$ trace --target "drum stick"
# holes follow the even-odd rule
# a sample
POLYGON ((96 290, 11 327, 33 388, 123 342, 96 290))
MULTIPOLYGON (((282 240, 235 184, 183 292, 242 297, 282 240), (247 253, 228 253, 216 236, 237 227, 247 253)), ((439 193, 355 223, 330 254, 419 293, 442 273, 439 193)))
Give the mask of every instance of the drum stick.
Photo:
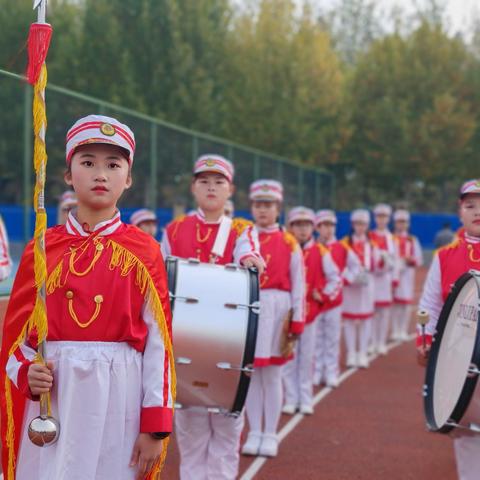
POLYGON ((417 320, 421 327, 422 335, 422 345, 425 350, 426 345, 425 340, 425 327, 426 325, 429 321, 429 312, 423 309, 419 309, 417 313, 417 320))

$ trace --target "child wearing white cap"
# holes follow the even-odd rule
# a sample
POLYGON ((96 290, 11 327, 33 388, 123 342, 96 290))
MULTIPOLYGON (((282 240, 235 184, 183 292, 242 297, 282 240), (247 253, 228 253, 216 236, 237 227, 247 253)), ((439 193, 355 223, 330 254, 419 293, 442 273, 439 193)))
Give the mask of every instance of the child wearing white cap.
POLYGON ((314 379, 314 385, 320 385, 323 381, 326 386, 334 388, 338 386, 341 327, 341 318, 343 298, 343 285, 352 284, 355 279, 360 272, 361 268, 360 260, 346 241, 337 241, 336 234, 337 217, 332 210, 319 210, 315 219, 319 243, 328 249, 339 270, 342 281, 342 286, 334 298, 325 302, 323 306, 322 311, 316 321, 316 337, 314 379))
MULTIPOLYGON (((255 267, 262 273, 264 266, 260 253, 257 233, 252 223, 239 218, 231 219, 224 214, 225 204, 233 193, 234 166, 230 161, 220 155, 209 154, 199 157, 194 165, 191 190, 199 209, 178 218, 166 227, 161 243, 164 256, 173 255, 182 258, 195 258, 202 262, 222 265, 235 263, 250 267, 255 267), (227 237, 223 253, 213 251, 219 232, 227 232, 227 237)), ((244 415, 234 418, 219 414, 209 413, 207 409, 198 407, 191 407, 176 411, 175 416, 176 437, 180 452, 180 480, 202 480, 213 479, 232 480, 236 478, 238 473, 240 438, 244 423, 244 415)), ((200 344, 197 348, 209 348, 200 344)))
POLYGON ((376 270, 374 275, 375 295, 375 313, 372 324, 372 335, 370 349, 372 353, 377 352, 383 355, 386 354, 386 345, 389 332, 391 312, 393 303, 393 282, 398 277, 396 269, 397 263, 395 252, 395 247, 393 236, 388 227, 391 218, 392 210, 390 206, 386 204, 379 204, 374 207, 374 216, 376 225, 376 229, 370 232, 369 237, 375 244, 379 250, 381 258, 379 266, 376 270))
POLYGON ((3 219, 0 214, 0 281, 5 280, 10 275, 12 267, 12 262, 9 251, 9 244, 7 232, 3 219))
POLYGON ((295 347, 293 360, 286 364, 284 368, 284 374, 285 398, 283 412, 289 414, 294 414, 298 408, 300 413, 308 415, 313 413, 312 397, 313 383, 313 369, 316 337, 315 333, 318 320, 322 313, 324 306, 336 298, 341 290, 341 281, 337 266, 333 261, 329 251, 323 245, 316 243, 313 237, 315 218, 315 214, 313 210, 303 207, 295 207, 288 213, 288 227, 302 248, 306 274, 306 306, 304 331, 297 342, 295 347))
POLYGON ((133 212, 130 218, 130 223, 136 226, 143 231, 148 234, 155 238, 157 234, 158 226, 157 221, 157 217, 154 211, 147 209, 143 208, 133 212))
POLYGON ((77 206, 77 200, 75 192, 71 190, 66 190, 62 195, 59 202, 57 212, 57 224, 62 225, 66 223, 70 211, 77 206))
POLYGON ((166 272, 158 243, 138 229, 122 222, 117 204, 123 192, 131 186, 135 144, 133 132, 116 119, 99 115, 90 115, 77 121, 67 134, 65 182, 75 190, 78 202, 77 209, 69 212, 66 224, 47 229, 45 236, 47 273, 46 290, 46 305, 48 313, 47 358, 40 362, 37 350, 38 332, 31 325, 30 317, 36 307, 37 291, 35 287, 33 241, 28 244, 22 257, 5 318, 0 364, 1 374, 1 417, 4 472, 8 478, 40 480, 67 478, 97 479, 104 478, 131 480, 156 478, 166 454, 166 439, 172 430, 175 377, 171 337, 171 319, 166 272), (49 393, 52 415, 59 420, 61 430, 57 443, 41 449, 28 440, 28 424, 39 412, 39 395, 49 393))
POLYGON ((371 324, 374 313, 375 297, 373 273, 378 262, 378 250, 369 238, 368 231, 370 220, 369 210, 359 209, 351 213, 351 221, 353 233, 342 241, 346 243, 358 257, 361 264, 361 270, 350 284, 346 285, 344 289, 344 299, 342 316, 344 320, 344 331, 347 354, 346 363, 348 367, 356 367, 367 368, 369 364, 367 353, 368 343, 371 337, 371 324))
POLYGON ((392 340, 399 340, 404 341, 408 339, 408 329, 411 313, 411 306, 414 301, 415 269, 423 264, 422 250, 417 237, 409 234, 410 218, 410 213, 404 209, 399 209, 394 212, 394 239, 396 251, 396 257, 399 263, 398 272, 398 281, 394 283, 392 315, 392 340))
MULTIPOLYGON (((458 207, 459 216, 464 228, 463 234, 458 236, 452 243, 439 249, 435 254, 429 269, 419 304, 419 308, 426 311, 430 317, 425 329, 425 338, 422 338, 422 329, 420 325, 417 326, 417 358, 422 365, 426 363, 434 336, 440 313, 453 285, 460 276, 472 269, 478 270, 480 266, 480 179, 466 181, 460 189, 458 207)), ((459 480, 478 480, 480 471, 480 436, 467 430, 455 429, 454 446, 458 475, 459 480)), ((476 390, 472 401, 478 405, 479 398, 476 390)))
POLYGON ((250 428, 247 440, 242 450, 242 454, 276 457, 278 450, 277 428, 282 406, 282 366, 289 360, 288 352, 282 350, 282 336, 285 327, 287 344, 304 330, 304 303, 305 281, 302 252, 295 238, 289 233, 282 230, 278 223, 283 197, 283 185, 275 180, 257 180, 250 186, 250 199, 252 203, 252 212, 259 235, 261 253, 266 263, 266 269, 260 279, 260 299, 261 303, 254 364, 255 370, 252 376, 246 403, 246 410, 250 428))

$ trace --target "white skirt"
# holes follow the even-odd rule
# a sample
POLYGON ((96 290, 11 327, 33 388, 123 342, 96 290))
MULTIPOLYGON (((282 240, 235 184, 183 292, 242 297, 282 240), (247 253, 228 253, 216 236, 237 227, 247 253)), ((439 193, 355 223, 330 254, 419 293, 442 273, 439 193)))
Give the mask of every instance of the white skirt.
POLYGON ((133 446, 139 432, 140 414, 142 395, 142 354, 125 343, 101 342, 78 342, 60 341, 47 343, 47 358, 54 363, 54 384, 51 396, 52 414, 60 423, 60 435, 56 444, 44 448, 36 447, 29 441, 27 432, 30 421, 39 415, 39 402, 27 401, 22 436, 17 464, 17 480, 134 480, 137 469, 129 467, 133 446))
POLYGON ((260 313, 258 321, 258 327, 255 354, 255 366, 260 367, 274 365, 281 365, 287 362, 287 359, 283 358, 281 354, 281 339, 283 330, 284 322, 291 305, 290 292, 273 289, 260 290, 260 313))

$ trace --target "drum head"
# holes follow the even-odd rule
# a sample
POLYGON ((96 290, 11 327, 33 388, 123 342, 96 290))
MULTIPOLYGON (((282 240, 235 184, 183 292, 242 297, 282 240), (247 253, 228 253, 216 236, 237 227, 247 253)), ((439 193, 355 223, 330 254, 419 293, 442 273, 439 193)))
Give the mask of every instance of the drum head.
POLYGON ((480 357, 480 352, 478 339, 480 332, 478 328, 479 308, 479 289, 476 278, 468 272, 458 279, 441 312, 433 345, 426 373, 425 392, 425 412, 429 430, 446 433, 453 428, 446 423, 451 420, 458 424, 467 409, 476 386, 477 377, 468 378, 468 369, 472 363, 477 365, 480 357))

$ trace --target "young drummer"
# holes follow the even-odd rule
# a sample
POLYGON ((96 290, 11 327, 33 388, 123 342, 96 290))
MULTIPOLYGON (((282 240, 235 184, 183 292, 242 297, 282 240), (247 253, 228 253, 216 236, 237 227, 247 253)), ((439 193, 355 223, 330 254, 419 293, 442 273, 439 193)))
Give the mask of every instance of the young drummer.
POLYGON ((346 367, 356 367, 367 368, 369 364, 367 353, 368 343, 371 337, 371 324, 374 313, 374 303, 375 299, 373 274, 375 265, 378 261, 378 252, 369 237, 368 232, 370 221, 370 214, 367 210, 360 209, 352 211, 351 222, 353 231, 352 235, 341 241, 348 245, 358 257, 361 264, 361 270, 351 283, 346 285, 344 289, 344 299, 342 316, 344 320, 344 331, 347 354, 346 367))
POLYGON ((246 403, 246 409, 250 430, 247 440, 241 452, 247 455, 258 455, 275 457, 278 452, 277 428, 282 406, 282 367, 288 360, 282 354, 281 347, 284 328, 290 339, 301 333, 304 327, 304 304, 305 282, 302 252, 295 238, 289 233, 284 231, 278 224, 283 198, 283 185, 275 180, 257 180, 250 186, 250 199, 252 203, 252 212, 259 235, 261 253, 266 263, 266 270, 261 277, 260 294, 261 309, 260 313, 255 356, 255 371, 252 376, 246 403))
POLYGON ((9 245, 7 231, 2 217, 0 215, 0 282, 8 278, 11 272, 12 266, 12 262, 9 251, 9 245))
POLYGON ((157 217, 154 211, 147 209, 139 209, 132 214, 130 218, 130 223, 136 226, 143 231, 148 234, 155 238, 157 234, 158 228, 157 217))
POLYGON ((9 480, 46 480, 70 478, 95 479, 155 479, 165 450, 161 441, 171 433, 173 416, 174 368, 171 345, 169 297, 165 270, 159 246, 151 237, 121 221, 116 201, 132 183, 131 171, 135 147, 134 135, 128 127, 110 117, 91 115, 77 121, 67 133, 65 182, 77 193, 78 206, 75 212, 70 212, 66 224, 48 229, 45 236, 47 269, 46 302, 48 321, 47 364, 39 363, 37 355, 37 332, 28 325, 34 307, 36 292, 33 264, 33 241, 28 245, 21 260, 5 319, 1 359, 2 373, 1 383, 3 459, 4 473, 9 480), (29 441, 27 433, 29 422, 39 414, 38 395, 51 391, 51 414, 59 420, 61 430, 58 442, 46 448, 38 448, 29 441))
POLYGON ((408 339, 408 328, 411 315, 411 306, 414 301, 415 269, 423 264, 423 259, 421 247, 417 237, 409 234, 410 218, 410 214, 408 210, 400 209, 394 212, 394 238, 396 250, 396 257, 399 263, 398 274, 398 283, 394 283, 394 304, 392 308, 392 340, 400 340, 404 341, 408 339))
MULTIPOLYGON (((448 245, 441 248, 435 254, 429 269, 418 308, 428 312, 429 321, 426 327, 425 339, 422 339, 421 327, 417 326, 417 353, 420 363, 424 364, 429 352, 441 310, 452 286, 459 277, 471 269, 479 270, 480 266, 480 180, 471 180, 463 184, 460 191, 459 208, 459 216, 464 228, 464 233, 448 245), (427 345, 424 349, 423 345, 424 340, 427 345)), ((454 446, 459 480, 477 480, 480 472, 480 436, 457 429, 455 433, 454 446)))
POLYGON ((313 210, 303 207, 295 207, 288 214, 288 228, 302 248, 304 260, 306 279, 306 306, 304 331, 295 345, 294 359, 285 365, 284 374, 285 398, 283 412, 289 414, 294 414, 297 409, 303 414, 309 415, 313 413, 312 397, 313 383, 313 369, 316 337, 315 333, 319 319, 323 314, 324 308, 338 296, 341 289, 341 281, 338 269, 333 261, 328 249, 321 244, 315 242, 313 236, 315 220, 315 214, 313 210))
POLYGON ((386 354, 386 346, 390 325, 391 309, 393 302, 393 295, 394 269, 396 265, 395 252, 395 246, 392 233, 388 229, 392 211, 390 206, 385 204, 377 204, 374 209, 374 213, 376 229, 369 233, 370 238, 375 244, 379 250, 381 259, 380 265, 376 270, 374 275, 375 297, 375 314, 372 324, 371 353, 377 352, 383 355, 386 354))
MULTIPOLYGON (((324 303, 322 311, 316 321, 316 335, 314 381, 315 386, 324 382, 326 386, 334 388, 338 386, 340 344, 341 330, 341 318, 343 298, 343 287, 333 299, 324 303)), ((344 285, 348 285, 352 283, 360 272, 361 266, 359 258, 353 251, 348 242, 339 242, 336 238, 337 217, 332 210, 319 210, 316 215, 316 224, 319 242, 328 249, 339 271, 344 285)))
POLYGON ((75 192, 71 190, 66 190, 62 195, 59 202, 57 212, 57 225, 64 225, 67 221, 68 215, 71 210, 77 206, 77 200, 75 192))
MULTIPOLYGON (((217 234, 224 220, 224 209, 225 203, 234 191, 233 181, 234 171, 233 165, 222 156, 209 154, 199 157, 194 166, 191 190, 198 206, 197 211, 179 218, 168 225, 162 239, 162 250, 165 255, 172 255, 183 258, 196 258, 202 262, 208 262, 220 264, 236 263, 249 267, 256 267, 260 273, 263 269, 263 261, 260 256, 257 235, 252 223, 241 219, 233 219, 224 252, 220 257, 212 253, 217 234)), ((237 419, 221 415, 208 413, 206 409, 193 407, 183 410, 177 410, 175 416, 176 435, 181 457, 180 476, 182 480, 235 479, 238 472, 240 438, 244 423, 243 414, 237 419)))

